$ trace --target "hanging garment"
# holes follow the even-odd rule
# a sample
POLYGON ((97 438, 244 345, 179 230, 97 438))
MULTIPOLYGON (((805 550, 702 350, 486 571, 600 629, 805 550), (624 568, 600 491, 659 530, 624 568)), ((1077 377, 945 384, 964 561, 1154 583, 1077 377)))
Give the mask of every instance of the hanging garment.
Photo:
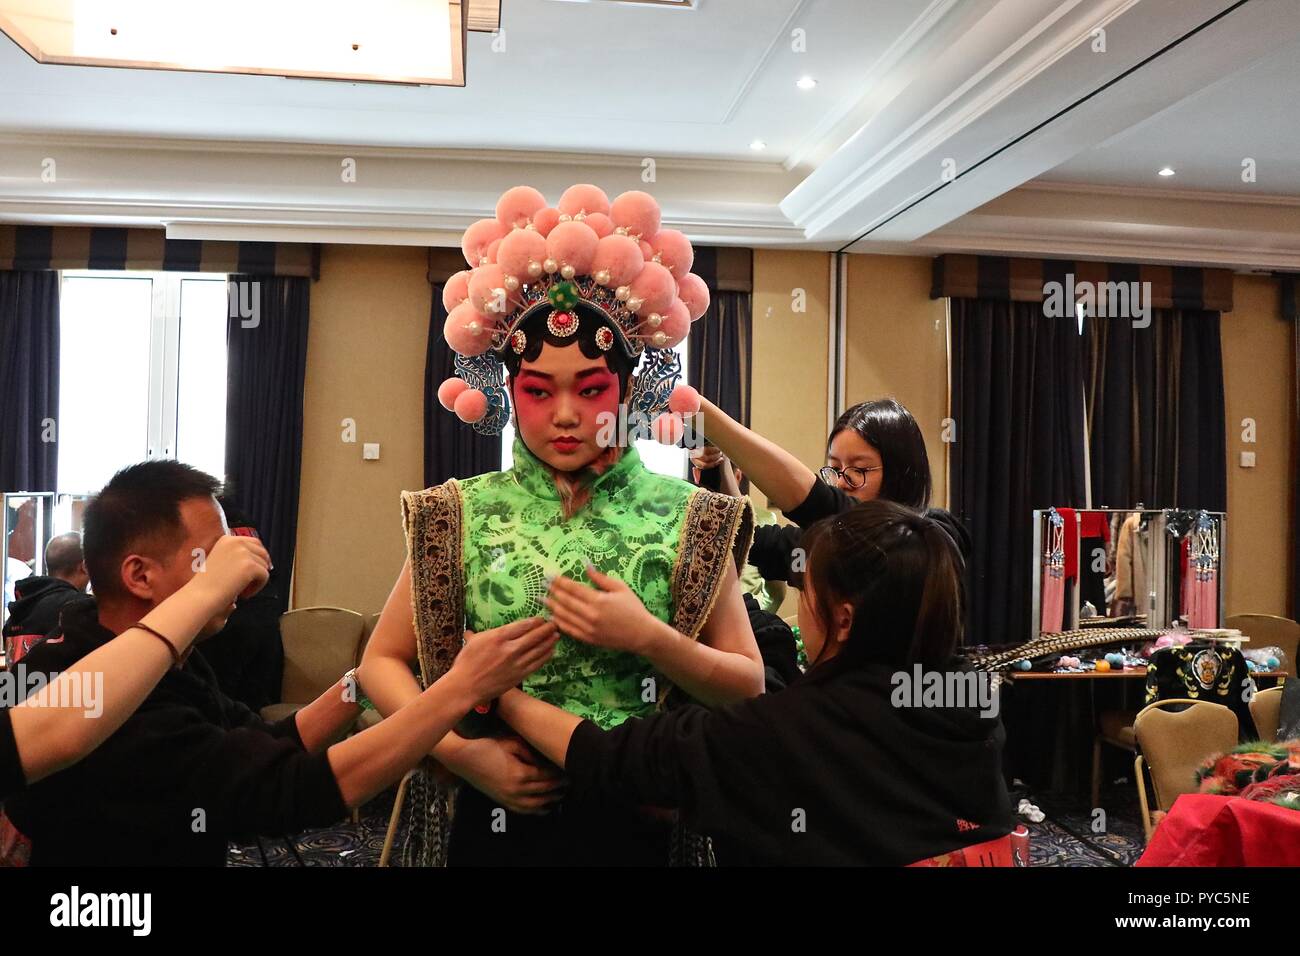
POLYGON ((1042 556, 1040 633, 1058 633, 1063 629, 1064 613, 1065 566, 1065 521, 1056 509, 1050 509, 1047 518, 1048 525, 1047 544, 1042 556))

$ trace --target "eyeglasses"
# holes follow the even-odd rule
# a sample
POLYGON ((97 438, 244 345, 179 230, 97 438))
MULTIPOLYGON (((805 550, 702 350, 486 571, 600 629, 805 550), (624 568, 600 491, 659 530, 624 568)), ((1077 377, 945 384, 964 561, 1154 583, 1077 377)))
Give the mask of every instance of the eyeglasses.
POLYGON ((865 483, 869 472, 882 470, 883 466, 873 466, 866 468, 851 467, 843 469, 838 469, 832 466, 828 465, 818 470, 819 477, 828 484, 834 485, 838 479, 842 479, 848 487, 855 490, 862 487, 865 483))

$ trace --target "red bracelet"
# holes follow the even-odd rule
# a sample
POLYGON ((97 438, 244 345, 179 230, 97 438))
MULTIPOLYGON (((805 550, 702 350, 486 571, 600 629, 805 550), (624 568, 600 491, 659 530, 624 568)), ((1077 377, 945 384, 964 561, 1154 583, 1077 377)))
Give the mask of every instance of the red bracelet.
POLYGON ((125 630, 139 629, 156 637, 166 645, 173 659, 175 667, 179 668, 181 665, 181 657, 175 645, 165 636, 155 629, 141 622, 136 622, 125 630))

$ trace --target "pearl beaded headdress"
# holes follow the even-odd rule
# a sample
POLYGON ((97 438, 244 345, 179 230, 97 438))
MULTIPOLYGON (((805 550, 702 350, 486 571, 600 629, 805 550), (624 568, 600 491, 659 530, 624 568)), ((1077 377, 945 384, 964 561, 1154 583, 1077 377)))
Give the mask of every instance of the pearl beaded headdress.
POLYGON ((612 202, 596 185, 580 184, 567 189, 554 209, 533 187, 517 186, 504 193, 496 205, 496 218, 476 221, 464 234, 461 247, 471 268, 449 278, 442 298, 449 313, 443 334, 456 355, 458 377, 445 380, 438 392, 441 403, 482 434, 499 434, 509 418, 509 403, 503 380, 505 349, 521 354, 528 345, 522 326, 531 315, 546 309, 548 332, 562 338, 578 332, 580 303, 598 312, 614 331, 598 330, 594 341, 604 351, 618 344, 631 359, 646 357, 633 379, 632 408, 652 418, 671 406, 673 414, 655 425, 656 437, 674 442, 681 431, 681 414, 698 409, 698 396, 688 387, 675 388, 682 372, 674 347, 686 337, 691 323, 705 314, 710 296, 705 282, 690 271, 694 255, 690 242, 677 230, 660 228, 660 210, 654 198, 641 191, 624 192, 612 202))

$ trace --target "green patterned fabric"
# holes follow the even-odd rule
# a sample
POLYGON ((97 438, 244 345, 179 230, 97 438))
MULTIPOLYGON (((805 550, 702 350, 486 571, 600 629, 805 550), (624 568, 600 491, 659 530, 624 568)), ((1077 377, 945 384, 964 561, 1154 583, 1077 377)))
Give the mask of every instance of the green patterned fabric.
MULTIPOLYGON (((516 435, 513 447, 514 463, 510 470, 476 476, 460 482, 463 508, 466 627, 480 631, 547 612, 540 602, 548 587, 547 575, 564 575, 592 587, 584 571, 588 563, 628 584, 652 614, 668 623, 674 612, 671 584, 688 503, 698 489, 685 481, 648 472, 634 447, 626 448, 617 463, 593 481, 591 501, 566 522, 552 475, 516 435)), ((634 655, 597 648, 563 636, 551 660, 527 679, 523 688, 532 695, 608 729, 633 716, 647 716, 655 710, 657 689, 665 685, 648 662, 634 655), (642 683, 654 677, 654 686, 642 683)))

